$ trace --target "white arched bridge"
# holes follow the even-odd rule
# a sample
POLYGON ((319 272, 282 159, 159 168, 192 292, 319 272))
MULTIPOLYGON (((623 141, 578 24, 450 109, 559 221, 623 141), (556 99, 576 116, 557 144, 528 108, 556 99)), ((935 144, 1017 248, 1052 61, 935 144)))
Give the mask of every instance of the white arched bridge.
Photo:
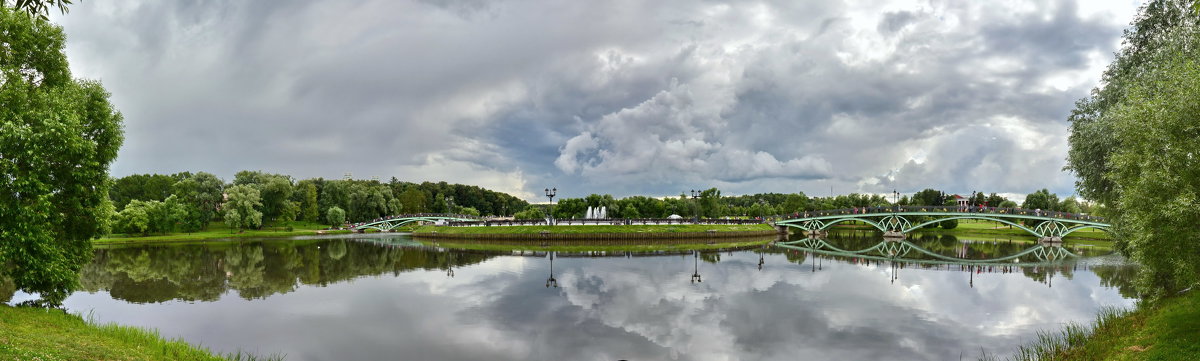
POLYGON ((368 221, 351 224, 346 228, 357 231, 364 231, 369 229, 373 229, 385 232, 395 229, 409 223, 420 222, 455 221, 457 222, 474 221, 480 220, 480 217, 460 214, 448 214, 424 213, 422 214, 408 214, 383 217, 368 221))
POLYGON ((806 212, 796 215, 792 218, 776 221, 774 225, 797 228, 809 232, 824 232, 832 226, 840 223, 861 222, 872 226, 888 235, 903 235, 927 226, 950 220, 971 219, 996 222, 1009 225, 1023 230, 1045 241, 1060 241, 1064 237, 1079 230, 1091 228, 1111 232, 1111 224, 1105 223, 1102 218, 1071 213, 1009 208, 982 207, 978 208, 946 206, 894 206, 892 207, 873 207, 823 211, 806 212))

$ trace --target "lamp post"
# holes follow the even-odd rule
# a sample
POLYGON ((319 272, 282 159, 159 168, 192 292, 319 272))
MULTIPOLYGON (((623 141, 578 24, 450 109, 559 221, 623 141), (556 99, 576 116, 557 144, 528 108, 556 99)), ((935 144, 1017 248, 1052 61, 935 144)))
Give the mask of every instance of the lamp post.
POLYGON ((553 265, 554 257, 554 253, 550 251, 549 255, 550 265, 550 275, 546 282, 546 287, 549 288, 551 287, 558 288, 557 280, 554 278, 553 265))
POLYGON ((693 189, 691 192, 691 197, 694 208, 695 206, 694 213, 693 223, 698 223, 699 213, 699 208, 697 199, 702 192, 699 192, 693 189))
POLYGON ((899 206, 898 199, 899 195, 897 190, 896 192, 895 188, 893 192, 894 198, 894 199, 893 203, 895 207, 895 211, 898 212, 899 210, 899 206))
POLYGON ((693 283, 702 282, 700 274, 698 272, 698 257, 699 253, 698 251, 694 251, 694 272, 692 276, 691 274, 691 282, 693 283))
POLYGON ((556 188, 551 188, 549 189, 545 189, 545 195, 549 198, 550 202, 550 208, 549 221, 550 225, 554 225, 553 208, 553 198, 556 194, 557 190, 556 188))

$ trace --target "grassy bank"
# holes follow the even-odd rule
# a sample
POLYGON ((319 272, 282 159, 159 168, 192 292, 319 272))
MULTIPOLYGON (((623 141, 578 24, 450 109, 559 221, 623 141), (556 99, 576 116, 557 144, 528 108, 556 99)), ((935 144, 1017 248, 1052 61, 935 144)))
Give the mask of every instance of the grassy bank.
POLYGON ((0 304, 0 359, 5 360, 242 360, 281 360, 282 356, 261 357, 239 353, 230 355, 217 355, 204 348, 191 345, 181 340, 165 340, 156 331, 114 324, 99 324, 85 320, 79 316, 67 314, 60 310, 49 310, 38 308, 12 307, 0 304))
MULTIPOLYGON (((222 222, 211 222, 207 230, 190 233, 177 233, 146 235, 134 235, 114 234, 93 241, 94 244, 109 244, 155 242, 171 242, 253 237, 253 238, 272 237, 283 237, 307 235, 313 235, 328 227, 324 224, 305 222, 294 222, 290 224, 292 228, 289 232, 286 227, 271 225, 265 226, 259 230, 246 230, 239 232, 230 228, 222 222)), ((351 231, 326 231, 326 233, 348 233, 351 231)))
POLYGON ((769 231, 775 230, 770 225, 764 224, 734 225, 703 225, 686 224, 682 225, 581 225, 531 226, 455 227, 421 226, 413 231, 414 235, 428 234, 435 231, 441 234, 539 234, 543 232, 558 234, 585 234, 608 233, 702 233, 712 230, 720 232, 769 231))
MULTIPOLYGON (((1134 311, 1125 311, 1108 309, 1101 312, 1091 327, 1079 325, 1069 325, 1057 333, 1043 333, 1034 342, 1018 348, 1018 353, 1011 359, 1020 360, 1193 360, 1200 354, 1200 291, 1193 291, 1182 295, 1161 300, 1153 304, 1142 304, 1134 311)), ((985 357, 984 361, 997 359, 992 357, 985 357)))

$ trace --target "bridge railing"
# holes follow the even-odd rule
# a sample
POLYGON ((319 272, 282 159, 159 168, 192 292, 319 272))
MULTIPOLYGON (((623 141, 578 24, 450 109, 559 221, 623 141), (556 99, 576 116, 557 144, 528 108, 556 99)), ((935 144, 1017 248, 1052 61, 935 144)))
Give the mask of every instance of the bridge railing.
POLYGON ((1035 209, 972 206, 888 206, 886 207, 868 207, 798 212, 792 214, 780 216, 785 219, 792 219, 841 215, 872 214, 900 212, 958 213, 1021 215, 1028 215, 1053 218, 1099 222, 1105 222, 1104 218, 1090 215, 1064 212, 1050 211, 1035 209))

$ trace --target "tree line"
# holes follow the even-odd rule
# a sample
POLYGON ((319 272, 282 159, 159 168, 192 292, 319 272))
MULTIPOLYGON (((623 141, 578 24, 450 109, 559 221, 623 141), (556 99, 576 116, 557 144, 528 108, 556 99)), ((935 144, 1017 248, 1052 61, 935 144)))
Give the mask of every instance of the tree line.
POLYGON ((139 234, 177 232, 194 232, 204 230, 214 221, 223 221, 232 229, 258 229, 268 222, 285 227, 295 221, 301 221, 337 225, 405 213, 454 213, 476 215, 505 216, 527 208, 528 203, 513 196, 475 186, 437 182, 412 183, 399 181, 394 178, 387 182, 372 180, 328 180, 321 178, 295 180, 291 176, 257 171, 240 171, 229 184, 210 173, 141 174, 112 179, 107 210, 111 216, 106 230, 114 233, 139 234))
MULTIPOLYGON (((763 193, 750 195, 724 196, 718 188, 711 188, 697 193, 695 197, 685 193, 678 196, 660 198, 641 196, 635 196, 618 199, 608 194, 592 194, 582 198, 565 198, 552 205, 535 205, 514 215, 518 219, 542 219, 551 211, 556 219, 584 218, 588 208, 605 207, 608 218, 664 218, 675 215, 687 218, 760 217, 791 215, 808 211, 893 206, 891 205, 914 206, 955 205, 957 200, 943 191, 927 189, 897 199, 878 194, 853 193, 828 197, 810 197, 803 193, 763 193)), ((984 205, 990 207, 1023 208, 1076 213, 1095 212, 1101 210, 1072 196, 1061 200, 1045 188, 1027 195, 1024 202, 1019 204, 995 193, 987 194, 978 192, 968 201, 973 205, 984 205)))

